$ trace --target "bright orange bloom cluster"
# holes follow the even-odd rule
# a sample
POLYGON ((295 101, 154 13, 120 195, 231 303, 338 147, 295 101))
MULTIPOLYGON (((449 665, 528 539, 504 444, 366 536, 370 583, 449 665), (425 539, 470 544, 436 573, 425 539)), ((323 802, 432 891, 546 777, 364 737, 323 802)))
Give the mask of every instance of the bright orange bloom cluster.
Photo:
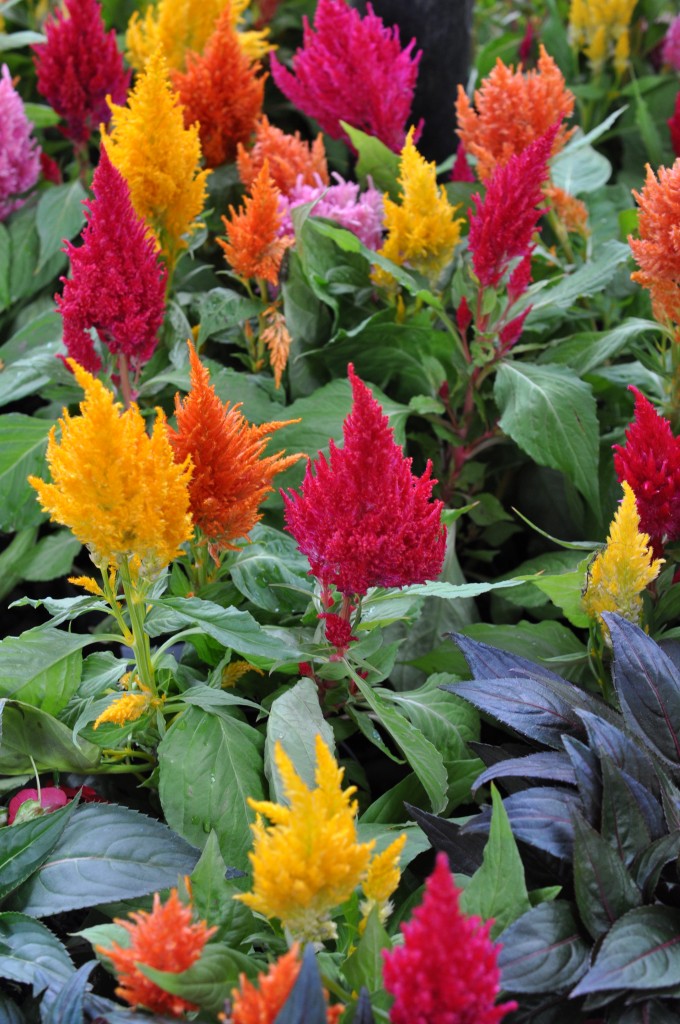
POLYGON ((292 339, 287 327, 284 315, 274 306, 270 306, 265 312, 264 316, 268 325, 261 331, 260 340, 268 349, 271 367, 274 373, 274 380, 276 388, 280 386, 282 375, 287 365, 292 339))
POLYGON ((265 160, 269 162, 269 172, 271 178, 284 195, 290 192, 302 175, 302 183, 314 187, 320 183, 329 185, 329 176, 323 139, 321 132, 311 144, 301 139, 299 132, 288 134, 270 123, 264 114, 256 127, 255 143, 249 152, 239 143, 237 162, 240 179, 248 189, 261 170, 265 160))
POLYGON ((186 59, 186 73, 175 71, 171 77, 184 109, 184 123, 186 128, 197 122, 202 150, 207 166, 212 168, 235 159, 237 146, 250 138, 260 115, 263 101, 265 77, 259 76, 262 69, 260 63, 253 63, 243 52, 228 7, 221 15, 202 55, 188 53, 186 59))
MULTIPOLYGON (((243 973, 240 978, 240 989, 232 991, 231 1024, 273 1024, 289 996, 300 970, 299 945, 295 942, 290 950, 270 966, 266 974, 260 973, 258 977, 259 987, 254 986, 243 973)), ((345 1008, 339 1004, 327 1009, 327 1024, 336 1024, 345 1008)))
POLYGON ((182 403, 177 395, 175 405, 177 429, 168 428, 168 436, 177 462, 182 463, 190 457, 195 469, 189 486, 190 510, 195 524, 207 539, 211 553, 216 558, 221 549, 235 549, 234 541, 246 537, 261 517, 259 506, 272 489, 272 478, 304 456, 297 454, 285 456, 280 452, 263 458, 270 434, 293 421, 264 423, 258 426, 248 423, 237 406, 224 405, 209 382, 209 372, 201 363, 190 341, 191 389, 182 403))
POLYGON ((650 291, 654 316, 661 322, 669 321, 680 326, 680 157, 671 168, 660 167, 657 179, 651 167, 647 166, 647 177, 641 193, 633 192, 639 207, 639 240, 629 236, 629 243, 634 257, 640 269, 630 276, 650 291))
POLYGON ((193 965, 200 957, 206 944, 217 928, 207 926, 206 921, 192 922, 192 908, 179 900, 177 889, 172 889, 166 904, 161 904, 158 892, 154 896, 152 912, 140 911, 129 914, 133 923, 119 919, 114 922, 126 929, 130 936, 129 945, 124 948, 115 942, 111 947, 95 947, 112 962, 117 972, 119 983, 116 993, 132 1006, 142 1006, 156 1013, 179 1017, 188 1011, 197 1010, 197 1006, 178 996, 170 994, 149 979, 139 970, 138 963, 166 972, 181 973, 193 965))
POLYGON ((242 278, 263 279, 273 286, 277 285, 282 258, 286 248, 294 243, 291 237, 279 237, 278 233, 282 220, 278 205, 280 192, 270 177, 268 160, 265 160, 261 170, 253 182, 250 196, 245 197, 245 209, 238 212, 231 205, 229 209, 230 218, 222 217, 228 237, 227 241, 217 239, 234 271, 242 278))
POLYGON ((544 194, 551 204, 555 213, 562 223, 565 229, 569 233, 579 234, 584 237, 589 236, 588 219, 588 210, 584 203, 579 199, 557 186, 547 184, 543 189, 544 194))
MULTIPOLYGON (((461 85, 456 104, 458 133, 467 153, 477 158, 477 174, 481 181, 489 179, 496 165, 505 165, 512 156, 520 153, 557 123, 571 116, 574 106, 574 95, 566 88, 564 78, 556 63, 541 45, 537 70, 523 74, 521 64, 515 72, 512 65, 506 66, 499 58, 494 68, 483 81, 480 89, 475 91, 473 108, 461 85)), ((553 155, 561 150, 574 130, 561 125, 552 148, 553 155)))

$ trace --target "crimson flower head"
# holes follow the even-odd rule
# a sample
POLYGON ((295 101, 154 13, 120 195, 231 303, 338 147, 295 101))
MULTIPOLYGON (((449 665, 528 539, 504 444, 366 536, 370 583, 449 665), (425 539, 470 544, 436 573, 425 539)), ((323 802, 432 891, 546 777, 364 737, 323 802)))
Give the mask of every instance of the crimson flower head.
POLYGON ((462 915, 458 905, 459 892, 454 883, 445 853, 439 852, 433 873, 427 879, 423 901, 415 910, 410 921, 401 925, 405 944, 384 952, 383 976, 385 988, 396 998, 389 1014, 392 1024, 495 1024, 517 1007, 515 1002, 495 1006, 500 986, 500 972, 496 962, 499 949, 489 938, 490 921, 483 925, 480 918, 462 915))
POLYGON ((354 400, 353 407, 343 424, 344 447, 338 448, 331 439, 329 460, 321 453, 309 467, 299 493, 284 494, 286 528, 297 539, 299 550, 308 557, 312 572, 326 588, 333 584, 343 595, 364 595, 369 587, 400 587, 436 578, 441 571, 445 550, 445 529, 441 522, 442 500, 432 500, 433 481, 429 462, 422 477, 413 476, 410 461, 396 444, 387 418, 367 387, 356 375, 351 363, 348 370, 354 400))
POLYGON ((483 201, 477 193, 472 197, 477 209, 470 217, 469 247, 472 253, 474 270, 482 286, 496 287, 516 257, 527 259, 533 250, 532 239, 541 215, 542 186, 548 177, 548 161, 559 126, 559 122, 519 153, 514 155, 503 165, 497 165, 489 182, 487 191, 483 201))
POLYGON ((65 5, 43 26, 47 41, 34 47, 38 91, 65 121, 63 133, 76 144, 86 143, 92 133, 101 123, 108 124, 111 114, 107 101, 107 94, 116 104, 124 104, 130 81, 130 72, 124 69, 122 57, 117 47, 115 30, 105 31, 101 6, 98 0, 65 0, 65 5))
POLYGON ((669 129, 673 151, 676 157, 680 157, 680 89, 676 96, 673 115, 669 118, 667 122, 669 129))
POLYGON ((614 466, 619 482, 627 482, 634 492, 640 523, 640 531, 649 535, 655 557, 662 555, 664 541, 680 538, 680 439, 673 435, 669 421, 658 414, 650 402, 633 386, 629 386, 635 397, 635 418, 627 429, 625 446, 614 445, 614 466))
POLYGON ((343 0, 318 0, 313 30, 305 17, 304 22, 303 45, 293 57, 293 74, 272 55, 271 70, 274 81, 288 99, 302 111, 317 120, 321 128, 333 138, 350 141, 341 126, 340 120, 380 140, 394 152, 400 152, 403 147, 416 84, 420 54, 413 55, 415 38, 402 50, 398 29, 386 27, 369 2, 365 18, 343 0))
POLYGON ((158 255, 154 239, 147 234, 146 224, 134 211, 126 181, 110 161, 104 148, 92 184, 94 199, 85 204, 88 222, 82 233, 83 244, 77 248, 69 242, 64 246, 71 262, 71 278, 63 278, 64 294, 56 298, 63 321, 63 337, 70 356, 91 373, 96 374, 102 366, 89 331, 96 327, 100 340, 112 353, 125 355, 135 373, 153 354, 164 315, 166 274, 158 255))

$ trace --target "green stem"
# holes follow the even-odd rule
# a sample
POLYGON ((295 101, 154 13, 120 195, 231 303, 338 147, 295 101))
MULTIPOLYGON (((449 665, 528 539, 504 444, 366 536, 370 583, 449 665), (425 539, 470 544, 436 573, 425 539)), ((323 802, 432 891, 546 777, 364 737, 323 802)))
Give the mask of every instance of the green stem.
POLYGON ((144 622, 146 614, 144 595, 131 577, 128 559, 123 558, 120 568, 120 573, 129 613, 133 640, 132 646, 138 673, 141 682, 156 698, 157 692, 149 638, 144 629, 144 622))

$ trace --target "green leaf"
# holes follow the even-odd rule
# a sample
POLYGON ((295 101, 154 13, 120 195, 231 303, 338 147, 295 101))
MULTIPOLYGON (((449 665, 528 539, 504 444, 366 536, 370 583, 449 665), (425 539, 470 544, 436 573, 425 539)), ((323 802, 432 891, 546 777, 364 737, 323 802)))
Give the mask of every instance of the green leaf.
POLYGON ((1 699, 0 704, 0 773, 14 775, 35 771, 57 771, 86 773, 97 765, 101 756, 100 748, 84 740, 75 743, 72 738, 71 730, 45 711, 15 700, 1 699))
POLYGON ((240 974, 244 973, 251 979, 257 975, 257 966, 251 957, 221 945, 209 944, 205 948, 199 960, 184 972, 165 972, 141 963, 137 965, 140 972, 166 991, 179 996, 215 1015, 224 1010, 224 1004, 231 994, 231 990, 238 987, 240 974))
POLYGON ((51 852, 62 834, 76 806, 76 802, 70 801, 66 806, 33 819, 0 829, 0 900, 24 882, 42 863, 51 852))
POLYGON ((498 367, 494 389, 494 395, 501 414, 499 426, 537 463, 566 473, 597 514, 599 510, 598 469, 599 433, 595 401, 590 387, 569 370, 554 366, 533 366, 527 363, 505 362, 498 367))
POLYGON ((442 673, 430 677, 423 687, 398 693, 380 689, 380 695, 398 705, 411 722, 441 753, 445 761, 460 761, 471 758, 466 746, 466 742, 479 740, 479 716, 471 705, 440 689, 440 684, 453 682, 455 677, 442 673))
POLYGON ((50 422, 18 413, 10 413, 0 417, 0 531, 9 532, 37 524, 45 518, 45 514, 41 511, 36 492, 28 483, 26 477, 31 474, 40 476, 44 473, 47 438, 51 426, 50 422))
POLYGON ((570 995, 575 996, 594 992, 659 989, 680 984, 680 912, 674 908, 659 906, 647 906, 634 909, 617 920, 603 940, 593 965, 570 995))
POLYGON ((24 104, 24 110, 27 117, 35 127, 42 128, 51 127, 59 123, 60 119, 60 115, 48 105, 28 102, 24 104))
MULTIPOLYGON (((37 207, 28 204, 13 215, 8 225, 11 241, 10 289, 11 302, 18 301, 34 294, 50 283, 65 265, 67 261, 66 256, 58 251, 40 271, 38 265, 40 242, 36 225, 37 207)), ((0 377, 0 383, 4 383, 5 370, 0 377)), ((4 389, 0 392, 0 396, 6 401, 4 389)), ((24 394, 31 393, 24 389, 24 394)))
POLYGON ((87 197, 79 178, 70 183, 56 186, 43 193, 38 204, 36 216, 36 225, 40 243, 39 256, 36 272, 41 270, 50 259, 62 249, 65 241, 69 241, 79 233, 85 222, 85 212, 82 203, 87 197))
POLYGON ((252 934, 253 926, 252 910, 233 897, 244 890, 243 879, 236 880, 229 877, 228 869, 220 852, 218 836, 212 830, 199 860, 191 876, 192 900, 199 918, 206 920, 209 925, 219 928, 214 939, 236 948, 252 934))
POLYGON ((333 730, 324 717, 320 707, 317 687, 310 679, 304 678, 273 701, 268 721, 265 748, 265 773, 269 781, 272 792, 271 799, 277 802, 284 802, 284 792, 274 757, 276 743, 280 744, 293 762, 297 773, 309 788, 314 788, 317 761, 315 748, 316 736, 320 735, 329 750, 334 754, 335 740, 333 730))
POLYGON ((399 194, 398 178, 399 174, 399 156, 390 150, 387 146, 374 136, 369 135, 346 123, 341 121, 341 125, 349 137, 358 155, 356 173, 364 188, 370 176, 375 187, 380 191, 388 191, 391 199, 396 200, 399 194))
POLYGON ((562 318, 562 312, 574 304, 577 299, 594 295, 602 291, 615 275, 620 264, 628 261, 630 254, 628 245, 615 240, 611 240, 602 246, 598 256, 548 287, 542 281, 539 286, 533 286, 526 300, 531 303, 532 308, 525 322, 525 327, 534 327, 539 324, 562 318))
POLYGON ((257 315, 262 312, 263 306, 261 301, 250 299, 228 288, 216 288, 201 294, 197 302, 200 325, 198 340, 199 349, 208 338, 218 332, 237 326, 246 320, 257 315))
POLYGON ((41 44, 46 42, 46 37, 40 33, 28 30, 8 34, 0 33, 0 52, 22 49, 27 46, 31 46, 35 44, 41 44))
POLYGON ((74 967, 64 946, 50 930, 38 921, 19 913, 0 913, 0 977, 32 986, 34 995, 42 991, 47 983, 50 987, 59 988, 74 974, 74 967))
POLYGON ((250 534, 251 542, 238 552, 230 565, 231 579, 238 590, 257 607, 276 613, 305 610, 313 591, 313 585, 309 575, 309 564, 305 556, 300 554, 292 537, 271 528, 260 526, 250 534))
POLYGON ((610 179, 612 172, 612 165, 608 159, 588 144, 575 149, 564 148, 551 162, 550 175, 554 185, 563 189, 571 195, 579 195, 596 191, 604 186, 610 179))
POLYGON ((10 236, 4 225, 0 223, 0 311, 7 309, 10 304, 10 265, 11 247, 10 236))
POLYGON ((590 620, 582 608, 582 594, 590 558, 586 558, 580 562, 574 571, 543 576, 533 581, 534 586, 549 597, 552 603, 561 610, 568 621, 577 628, 588 628, 590 620))
POLYGON ((559 340, 545 349, 539 356, 538 363, 556 363, 569 365, 580 376, 590 373, 622 353, 631 343, 639 340, 642 335, 659 332, 662 328, 656 322, 631 317, 609 330, 602 332, 582 332, 559 340))
POLYGON ((639 130, 640 136, 643 142, 647 156, 651 164, 656 167, 664 163, 664 147, 657 127, 652 117, 646 101, 641 94, 637 81, 634 77, 631 81, 635 106, 635 122, 639 130))
POLYGON ((54 716, 64 708, 79 686, 82 669, 82 649, 93 642, 93 636, 65 632, 48 625, 30 630, 17 637, 8 637, 0 643, 0 697, 10 698, 30 704, 54 716))
POLYGON ((162 806, 169 826, 200 849, 205 845, 212 830, 218 835, 221 853, 227 866, 243 869, 248 867, 248 852, 252 846, 250 825, 256 817, 247 802, 249 796, 258 801, 265 798, 262 760, 263 738, 254 728, 226 714, 212 714, 190 707, 175 720, 158 748, 160 774, 159 791, 162 806))
POLYGON ((582 921, 595 941, 607 932, 615 921, 628 911, 639 905, 642 899, 640 891, 631 877, 620 857, 607 840, 600 836, 578 812, 574 812, 574 885, 576 899, 582 921))
POLYGON ((19 531, 0 554, 0 599, 5 598, 24 577, 24 567, 29 561, 34 553, 37 534, 37 527, 29 527, 19 531))
POLYGON ((502 947, 497 961, 501 971, 501 984, 506 991, 517 993, 557 993, 569 990, 587 969, 590 952, 589 946, 582 939, 569 903, 559 900, 552 903, 544 903, 530 910, 507 928, 501 937, 502 947))
POLYGON ((392 942, 380 921, 378 907, 373 907, 366 921, 365 929, 355 950, 344 963, 343 972, 353 991, 359 991, 364 985, 370 993, 375 993, 383 989, 382 974, 384 962, 382 951, 392 949, 392 942))
POLYGON ((493 590, 519 586, 534 578, 534 576, 524 576, 511 579, 494 582, 455 584, 438 581, 433 581, 422 584, 415 584, 402 588, 401 594, 440 598, 446 600, 476 597, 493 590))

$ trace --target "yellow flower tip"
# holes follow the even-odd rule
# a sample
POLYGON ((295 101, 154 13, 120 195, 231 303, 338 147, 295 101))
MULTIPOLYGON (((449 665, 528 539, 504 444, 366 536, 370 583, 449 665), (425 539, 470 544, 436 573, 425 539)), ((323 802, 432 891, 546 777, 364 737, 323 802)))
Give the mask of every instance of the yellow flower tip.
POLYGON ((221 688, 233 688, 242 677, 251 671, 263 677, 264 671, 244 660, 240 660, 232 662, 223 669, 221 677, 221 688))
POLYGON ((380 921, 383 925, 393 910, 390 898, 397 888, 401 877, 399 859, 407 840, 407 834, 402 832, 384 851, 373 858, 369 866, 366 878, 362 886, 365 898, 360 904, 362 919, 359 925, 359 934, 363 934, 371 911, 377 906, 380 921))
POLYGON ((94 578, 86 576, 80 576, 78 577, 68 577, 68 582, 84 589, 91 594, 95 596, 105 597, 104 593, 101 587, 94 578))
POLYGON ((139 719, 148 712, 162 705, 165 700, 165 696, 155 697, 147 690, 133 692, 125 692, 110 704, 98 717, 94 723, 94 729, 105 723, 110 723, 121 726, 139 719))

